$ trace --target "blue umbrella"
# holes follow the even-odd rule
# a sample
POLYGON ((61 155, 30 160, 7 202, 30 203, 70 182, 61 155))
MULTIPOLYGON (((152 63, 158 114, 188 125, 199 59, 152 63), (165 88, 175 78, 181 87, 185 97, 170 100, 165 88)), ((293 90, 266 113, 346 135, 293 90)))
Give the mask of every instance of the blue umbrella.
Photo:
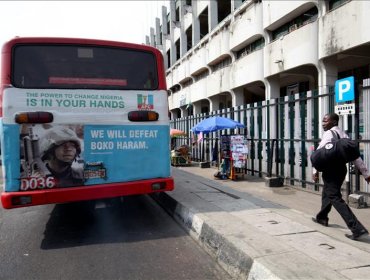
POLYGON ((211 117, 203 120, 196 125, 191 129, 193 132, 197 134, 201 132, 204 133, 214 132, 215 131, 225 129, 243 128, 246 127, 242 124, 238 122, 228 118, 221 117, 215 116, 217 117, 211 117))

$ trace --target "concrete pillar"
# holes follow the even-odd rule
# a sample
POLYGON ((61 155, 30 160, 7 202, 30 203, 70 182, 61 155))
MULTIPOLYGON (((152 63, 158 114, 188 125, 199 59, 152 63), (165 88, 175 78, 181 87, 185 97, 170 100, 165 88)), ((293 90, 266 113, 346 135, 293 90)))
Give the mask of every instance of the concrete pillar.
MULTIPOLYGON (((319 95, 325 94, 329 92, 330 87, 334 87, 335 82, 338 78, 338 71, 336 61, 336 57, 331 59, 326 59, 324 63, 324 61, 319 61, 318 81, 319 89, 319 95)), ((321 98, 319 105, 319 128, 321 128, 322 117, 328 113, 329 103, 329 98, 321 98)), ((322 132, 320 130, 320 135, 322 132)))
POLYGON ((171 51, 170 52, 170 59, 171 65, 168 67, 171 67, 176 61, 176 54, 177 56, 176 49, 174 39, 174 30, 176 27, 176 8, 175 1, 173 0, 171 1, 170 2, 170 39, 171 41, 170 46, 171 51))
POLYGON ((183 20, 184 20, 185 8, 185 3, 184 1, 180 1, 179 12, 180 10, 180 23, 181 21, 180 28, 180 57, 183 57, 187 51, 187 39, 185 35, 184 25, 183 20))
POLYGON ((279 77, 271 77, 265 80, 266 90, 266 100, 269 100, 275 98, 279 98, 280 96, 280 84, 278 78, 279 77))
POLYGON ((184 18, 185 12, 185 1, 179 1, 179 16, 181 22, 184 18))
POLYGON ((155 39, 154 32, 154 28, 151 27, 150 30, 150 45, 154 47, 155 47, 155 39))
POLYGON ((171 120, 174 120, 178 118, 178 114, 176 110, 172 111, 170 111, 171 116, 171 120))
POLYGON ((196 115, 201 113, 201 101, 193 103, 193 114, 196 115))
POLYGON ((156 30, 155 35, 156 33, 155 38, 155 43, 157 48, 161 48, 162 44, 161 39, 161 35, 160 20, 159 18, 155 18, 155 32, 156 30))
POLYGON ((170 38, 167 23, 168 22, 167 17, 167 8, 164 6, 162 6, 162 53, 164 60, 164 66, 166 70, 170 67, 169 66, 167 60, 167 45, 166 40, 170 38))
POLYGON ((166 6, 162 6, 162 33, 165 38, 169 33, 169 31, 167 27, 167 10, 166 6))
POLYGON ((319 12, 318 16, 319 18, 323 15, 325 15, 328 11, 328 1, 318 1, 317 5, 318 9, 318 14, 319 12))
POLYGON ((200 40, 200 24, 198 16, 197 8, 197 4, 196 1, 192 1, 192 12, 193 10, 192 17, 192 37, 193 45, 196 45, 200 40))
POLYGON ((188 109, 187 111, 186 107, 182 107, 181 109, 180 107, 182 117, 188 117, 188 109))
POLYGON ((244 104, 244 97, 243 88, 239 88, 230 91, 232 99, 232 105, 233 107, 238 106, 244 104))
POLYGON ((219 110, 219 104, 220 100, 219 95, 215 95, 217 96, 213 96, 213 97, 208 99, 210 104, 210 112, 216 111, 219 110))
POLYGON ((335 85, 335 82, 338 78, 338 74, 337 63, 335 59, 326 59, 324 63, 324 61, 320 61, 319 64, 319 73, 318 77, 319 91, 320 94, 324 94, 328 92, 330 87, 335 85))
POLYGON ((171 50, 170 54, 171 58, 170 56, 171 62, 171 66, 175 64, 177 60, 176 57, 177 52, 176 50, 176 46, 174 41, 172 38, 171 43, 171 50))
POLYGON ((171 29, 171 25, 175 23, 174 22, 176 21, 176 5, 175 0, 171 0, 170 3, 170 27, 171 29))
POLYGON ((218 22, 217 2, 216 0, 215 0, 210 0, 209 3, 208 10, 209 14, 208 18, 209 28, 209 33, 217 26, 218 22))

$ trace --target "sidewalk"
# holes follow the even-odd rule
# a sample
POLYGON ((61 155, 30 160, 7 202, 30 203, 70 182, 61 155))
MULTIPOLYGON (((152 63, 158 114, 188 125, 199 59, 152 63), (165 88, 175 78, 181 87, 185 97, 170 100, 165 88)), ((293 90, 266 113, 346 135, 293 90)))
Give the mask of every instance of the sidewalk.
MULTIPOLYGON (((360 241, 351 241, 343 235, 350 232, 334 208, 329 216, 329 227, 324 227, 312 222, 311 218, 320 208, 321 197, 317 194, 294 189, 288 186, 277 188, 266 187, 264 180, 248 176, 243 180, 235 181, 214 179, 213 174, 217 171, 213 168, 201 168, 193 166, 172 168, 175 179, 175 190, 167 193, 158 193, 153 196, 171 215, 187 229, 189 233, 235 279, 370 279, 370 236, 360 241)), ((370 209, 352 209, 360 221, 370 230, 370 209)))

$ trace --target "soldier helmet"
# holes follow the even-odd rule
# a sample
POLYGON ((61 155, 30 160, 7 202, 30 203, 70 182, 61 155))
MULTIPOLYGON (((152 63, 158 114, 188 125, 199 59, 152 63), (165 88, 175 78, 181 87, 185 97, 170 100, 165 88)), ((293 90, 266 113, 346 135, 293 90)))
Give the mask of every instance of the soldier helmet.
POLYGON ((78 157, 81 152, 81 147, 80 140, 72 129, 65 127, 54 127, 52 128, 47 130, 43 138, 41 139, 40 144, 40 149, 42 161, 46 159, 50 151, 54 150, 57 147, 65 143, 66 142, 71 142, 75 143, 77 152, 76 157, 77 155, 78 157))

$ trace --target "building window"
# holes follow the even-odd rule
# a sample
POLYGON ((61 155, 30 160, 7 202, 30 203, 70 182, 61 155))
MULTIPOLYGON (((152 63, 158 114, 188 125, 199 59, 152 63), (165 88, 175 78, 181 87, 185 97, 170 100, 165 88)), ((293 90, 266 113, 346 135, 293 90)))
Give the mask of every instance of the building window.
POLYGON ((171 52, 169 49, 166 54, 167 60, 167 65, 169 69, 172 65, 171 64, 171 52))
POLYGON ((205 8, 199 16, 200 34, 200 39, 201 39, 207 35, 209 31, 208 22, 208 8, 209 7, 205 8))
POLYGON ((192 38, 192 26, 191 26, 186 30, 185 34, 186 33, 187 49, 188 52, 192 47, 193 45, 192 38))
POLYGON ((283 24, 285 25, 281 26, 277 29, 272 32, 272 40, 275 40, 279 38, 284 36, 289 33, 289 24, 283 24))
POLYGON ((170 34, 170 15, 168 12, 167 17, 167 34, 166 35, 170 34))
POLYGON ((180 39, 179 39, 175 42, 176 54, 176 61, 180 59, 180 39))
POLYGON ((236 56, 238 60, 239 59, 251 53, 261 49, 264 47, 265 43, 265 41, 263 37, 253 42, 240 50, 236 52, 236 56))
POLYGON ((350 2, 350 0, 330 0, 329 3, 329 11, 333 10, 345 4, 346 3, 350 2))
POLYGON ((180 21, 180 6, 181 2, 182 1, 176 0, 175 5, 175 21, 180 21))
POLYGON ((301 15, 290 21, 281 26, 272 32, 272 39, 275 40, 291 32, 292 32, 301 27, 316 20, 318 16, 318 10, 316 6, 309 10, 301 14, 301 15))
POLYGON ((231 12, 231 1, 219 0, 217 1, 217 5, 218 23, 219 23, 228 16, 231 12))
POLYGON ((208 70, 205 70, 200 73, 196 75, 194 75, 194 81, 196 82, 208 76, 209 75, 208 70))
POLYGON ((176 84, 178 85, 175 85, 172 87, 170 89, 172 93, 175 93, 181 90, 181 89, 180 85, 176 84))
POLYGON ((191 78, 182 83, 182 87, 185 88, 191 85, 192 83, 193 85, 193 81, 191 78))
POLYGON ((216 64, 211 66, 212 71, 214 72, 219 70, 230 65, 232 61, 231 58, 232 57, 227 57, 227 58, 222 60, 216 64))

